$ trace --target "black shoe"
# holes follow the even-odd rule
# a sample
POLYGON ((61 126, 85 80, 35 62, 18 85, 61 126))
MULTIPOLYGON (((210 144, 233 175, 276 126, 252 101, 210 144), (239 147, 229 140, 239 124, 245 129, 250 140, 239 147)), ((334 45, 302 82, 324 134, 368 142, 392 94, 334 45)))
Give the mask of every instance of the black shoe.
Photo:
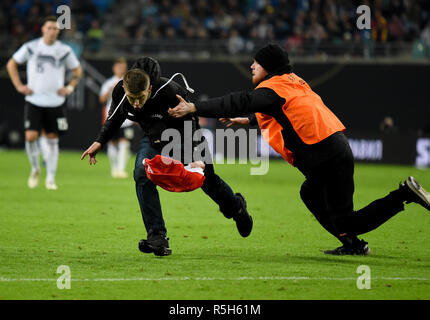
POLYGON ((411 176, 404 181, 404 182, 400 184, 400 188, 403 188, 406 192, 406 203, 410 203, 413 202, 419 204, 425 208, 430 211, 430 193, 429 193, 420 185, 416 179, 411 176))
POLYGON ((143 239, 139 241, 139 250, 144 253, 153 253, 157 256, 166 256, 171 255, 172 251, 169 247, 169 241, 168 243, 169 238, 168 238, 163 234, 156 234, 154 235, 150 235, 148 236, 148 240, 143 239))
POLYGON ((251 233, 253 225, 253 221, 252 218, 247 211, 247 205, 244 197, 239 193, 234 194, 238 197, 241 203, 241 207, 237 213, 233 216, 233 218, 236 223, 237 228, 239 232, 242 237, 247 237, 251 233))
POLYGON ((331 250, 327 250, 323 252, 326 254, 335 255, 369 255, 370 253, 370 249, 367 245, 368 243, 363 240, 361 240, 359 245, 351 246, 344 245, 335 249, 331 250))

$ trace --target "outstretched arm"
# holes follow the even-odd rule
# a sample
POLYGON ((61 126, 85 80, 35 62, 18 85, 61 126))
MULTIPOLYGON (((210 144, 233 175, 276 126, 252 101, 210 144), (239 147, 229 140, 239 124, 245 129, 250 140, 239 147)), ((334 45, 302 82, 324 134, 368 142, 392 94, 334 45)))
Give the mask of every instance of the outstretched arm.
POLYGON ((276 108, 282 106, 285 102, 285 100, 276 94, 273 90, 266 88, 262 88, 247 92, 237 92, 228 94, 224 96, 203 101, 196 104, 187 102, 179 96, 180 103, 174 108, 169 109, 169 114, 173 117, 178 118, 190 113, 194 113, 198 116, 213 118, 217 118, 221 117, 226 118, 231 118, 238 117, 257 112, 267 112, 272 108, 276 108))
POLYGON ((102 146, 99 142, 95 142, 82 154, 81 159, 82 161, 88 154, 89 165, 93 164, 95 165, 97 161, 96 160, 96 155, 101 148, 102 146))

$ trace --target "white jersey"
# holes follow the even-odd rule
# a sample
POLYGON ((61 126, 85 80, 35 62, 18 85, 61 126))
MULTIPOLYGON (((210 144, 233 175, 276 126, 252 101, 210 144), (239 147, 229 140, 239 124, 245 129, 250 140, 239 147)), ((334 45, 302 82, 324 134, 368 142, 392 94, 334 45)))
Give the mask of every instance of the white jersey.
POLYGON ((66 98, 56 92, 65 85, 65 76, 66 70, 75 69, 80 65, 79 61, 69 46, 57 40, 51 45, 47 45, 42 38, 38 38, 22 45, 21 48, 11 57, 19 64, 27 63, 27 85, 34 93, 26 96, 25 100, 39 107, 57 107, 63 104, 66 98))
MULTIPOLYGON (((111 90, 109 97, 106 104, 107 111, 106 114, 106 118, 112 102, 112 92, 114 87, 122 78, 116 77, 118 76, 113 75, 113 76, 109 78, 102 84, 99 96, 106 94, 111 90)), ((122 125, 121 128, 128 127, 133 125, 132 121, 128 119, 126 119, 122 125)))

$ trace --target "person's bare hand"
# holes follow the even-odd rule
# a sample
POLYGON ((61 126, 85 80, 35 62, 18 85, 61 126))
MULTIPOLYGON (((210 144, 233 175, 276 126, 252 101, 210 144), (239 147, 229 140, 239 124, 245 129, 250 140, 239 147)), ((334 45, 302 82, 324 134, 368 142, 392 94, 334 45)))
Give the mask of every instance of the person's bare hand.
POLYGON ((197 161, 190 163, 190 167, 193 168, 200 168, 204 170, 205 168, 205 164, 204 162, 199 160, 200 161, 197 161))
POLYGON ((60 89, 56 92, 60 95, 63 96, 67 96, 71 94, 73 92, 71 91, 66 87, 64 87, 60 89))
POLYGON ((232 126, 233 125, 237 124, 238 125, 248 125, 249 123, 249 119, 246 117, 238 117, 234 118, 220 118, 219 121, 224 124, 225 124, 227 128, 232 126))
POLYGON ((180 118, 190 113, 192 113, 196 112, 196 108, 194 104, 186 101, 179 95, 176 95, 179 100, 179 104, 175 107, 173 108, 169 108, 168 111, 169 115, 175 118, 180 118))
POLYGON ((17 88, 17 90, 18 92, 24 95, 30 95, 34 92, 26 85, 22 85, 17 88))
POLYGON ((96 158, 96 156, 97 152, 101 149, 101 145, 99 142, 95 142, 82 154, 81 159, 82 160, 88 155, 89 164, 91 165, 93 164, 95 165, 97 161, 96 158))

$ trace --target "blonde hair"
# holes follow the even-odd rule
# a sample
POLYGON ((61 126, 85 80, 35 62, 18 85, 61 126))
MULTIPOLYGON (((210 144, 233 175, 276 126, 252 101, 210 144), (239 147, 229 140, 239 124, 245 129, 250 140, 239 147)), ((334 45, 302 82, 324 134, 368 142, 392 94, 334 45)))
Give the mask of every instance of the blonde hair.
POLYGON ((146 72, 141 69, 132 69, 128 71, 127 71, 123 78, 123 83, 125 88, 131 93, 136 94, 146 90, 149 86, 150 84, 150 80, 149 76, 146 72))

